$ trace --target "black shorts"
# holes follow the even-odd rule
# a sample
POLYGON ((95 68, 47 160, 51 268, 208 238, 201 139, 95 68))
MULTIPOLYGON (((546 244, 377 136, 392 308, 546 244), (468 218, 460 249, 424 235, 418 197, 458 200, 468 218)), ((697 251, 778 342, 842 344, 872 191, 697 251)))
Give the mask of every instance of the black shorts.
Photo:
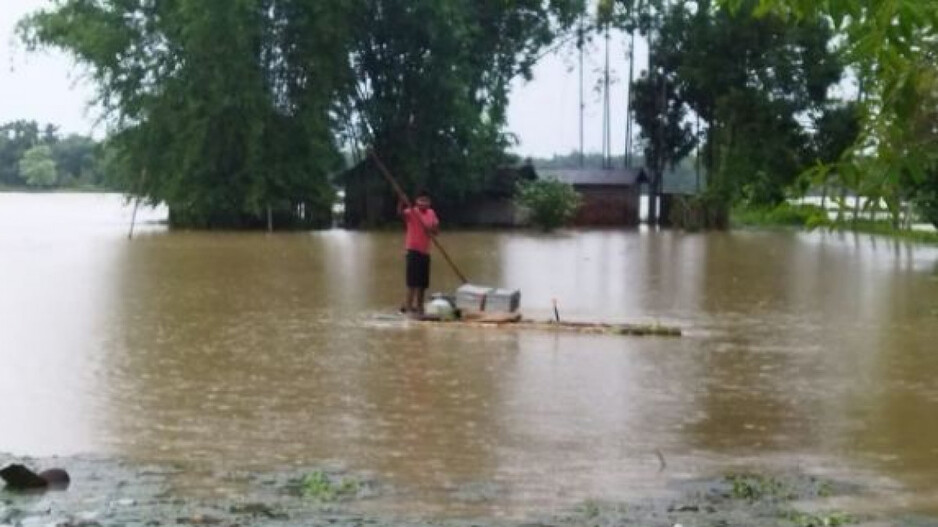
POLYGON ((430 256, 421 252, 412 250, 408 250, 406 254, 406 284, 408 288, 412 288, 427 289, 429 286, 430 270, 430 256))

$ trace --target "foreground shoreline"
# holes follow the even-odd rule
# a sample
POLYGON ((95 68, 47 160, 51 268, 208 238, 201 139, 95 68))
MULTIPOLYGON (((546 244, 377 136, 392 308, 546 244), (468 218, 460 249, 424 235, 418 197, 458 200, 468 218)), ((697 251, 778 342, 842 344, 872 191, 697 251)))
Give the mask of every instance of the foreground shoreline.
MULTIPOLYGON (((835 507, 839 499, 862 497, 870 491, 858 485, 799 473, 779 474, 738 473, 676 483, 672 497, 617 503, 587 500, 575 506, 519 519, 491 515, 464 517, 409 511, 403 515, 367 505, 380 496, 405 502, 393 510, 407 510, 406 496, 395 497, 395 490, 366 475, 334 469, 312 468, 216 475, 214 483, 221 486, 236 483, 240 492, 214 498, 173 485, 172 479, 182 470, 173 466, 138 465, 101 457, 21 458, 0 454, 0 464, 23 462, 35 468, 64 467, 72 473, 73 484, 69 490, 27 494, 0 490, 0 526, 22 527, 43 526, 78 527, 188 525, 312 525, 352 527, 374 526, 422 526, 465 527, 483 525, 502 527, 565 527, 623 525, 680 525, 817 527, 847 525, 906 525, 938 527, 938 517, 911 516, 887 517, 858 514, 835 507)), ((498 492, 496 485, 486 489, 484 484, 454 492, 454 501, 485 501, 487 492, 498 492)))

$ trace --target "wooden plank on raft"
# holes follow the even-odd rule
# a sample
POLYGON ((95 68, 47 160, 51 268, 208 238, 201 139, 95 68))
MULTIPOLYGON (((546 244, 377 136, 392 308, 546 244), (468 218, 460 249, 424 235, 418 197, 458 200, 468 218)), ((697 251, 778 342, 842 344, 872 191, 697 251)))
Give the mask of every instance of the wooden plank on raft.
POLYGON ((562 322, 525 320, 520 313, 494 313, 488 314, 478 313, 466 315, 463 319, 448 321, 443 321, 438 319, 426 318, 418 320, 421 324, 455 326, 473 328, 503 328, 546 331, 558 331, 597 334, 638 336, 680 337, 683 333, 681 328, 657 324, 618 324, 566 321, 562 322))

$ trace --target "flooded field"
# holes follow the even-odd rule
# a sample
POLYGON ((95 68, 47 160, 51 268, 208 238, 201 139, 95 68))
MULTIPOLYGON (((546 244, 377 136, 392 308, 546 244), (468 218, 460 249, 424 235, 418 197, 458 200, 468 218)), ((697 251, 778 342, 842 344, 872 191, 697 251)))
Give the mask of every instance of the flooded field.
MULTIPOLYGON (((859 482, 876 491, 875 499, 854 500, 853 508, 938 515, 938 248, 849 234, 765 232, 695 234, 605 231, 559 233, 444 232, 444 244, 475 283, 521 288, 523 312, 532 318, 549 318, 554 298, 564 319, 667 323, 685 328, 686 337, 675 339, 431 327, 386 320, 402 297, 402 237, 398 232, 362 233, 339 231, 285 234, 168 232, 155 222, 163 212, 144 209, 133 241, 127 238, 131 210, 117 196, 0 194, 0 453, 41 456, 86 454, 177 468, 172 482, 183 492, 206 496, 238 493, 220 474, 326 465, 366 472, 393 490, 369 502, 368 508, 397 512, 515 517, 592 500, 621 500, 660 494, 673 482, 738 470, 796 470, 859 482)), ((453 291, 458 281, 438 257, 434 262, 432 290, 453 291)))

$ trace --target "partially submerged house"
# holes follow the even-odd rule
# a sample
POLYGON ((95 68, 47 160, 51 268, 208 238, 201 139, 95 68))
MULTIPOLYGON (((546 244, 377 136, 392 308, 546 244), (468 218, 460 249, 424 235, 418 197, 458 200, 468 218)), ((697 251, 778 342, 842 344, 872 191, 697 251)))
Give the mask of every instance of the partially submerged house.
POLYGON ((539 179, 554 179, 570 184, 582 196, 583 202, 574 221, 575 226, 639 226, 640 218, 641 184, 648 181, 644 169, 638 168, 595 169, 585 168, 583 169, 544 169, 538 170, 539 179))
MULTIPOLYGON (((514 227, 520 223, 522 215, 513 202, 514 191, 519 182, 533 180, 537 177, 529 163, 516 166, 503 166, 484 176, 478 194, 456 205, 444 203, 440 200, 434 200, 434 206, 447 226, 488 227, 514 227)), ((353 229, 377 227, 396 219, 396 198, 387 182, 369 161, 363 161, 343 173, 338 179, 344 192, 342 225, 353 229)))
MULTIPOLYGON (((630 227, 639 225, 641 184, 647 181, 644 169, 535 169, 529 164, 499 168, 484 178, 481 191, 476 196, 449 208, 438 200, 435 204, 446 224, 477 227, 516 227, 523 223, 525 215, 514 203, 514 192, 519 182, 537 179, 554 179, 570 184, 583 197, 583 204, 574 221, 575 226, 623 226, 630 227)), ((368 162, 362 162, 343 173, 340 180, 344 190, 344 226, 348 228, 369 228, 381 225, 396 217, 395 213, 396 199, 387 183, 368 162)))

